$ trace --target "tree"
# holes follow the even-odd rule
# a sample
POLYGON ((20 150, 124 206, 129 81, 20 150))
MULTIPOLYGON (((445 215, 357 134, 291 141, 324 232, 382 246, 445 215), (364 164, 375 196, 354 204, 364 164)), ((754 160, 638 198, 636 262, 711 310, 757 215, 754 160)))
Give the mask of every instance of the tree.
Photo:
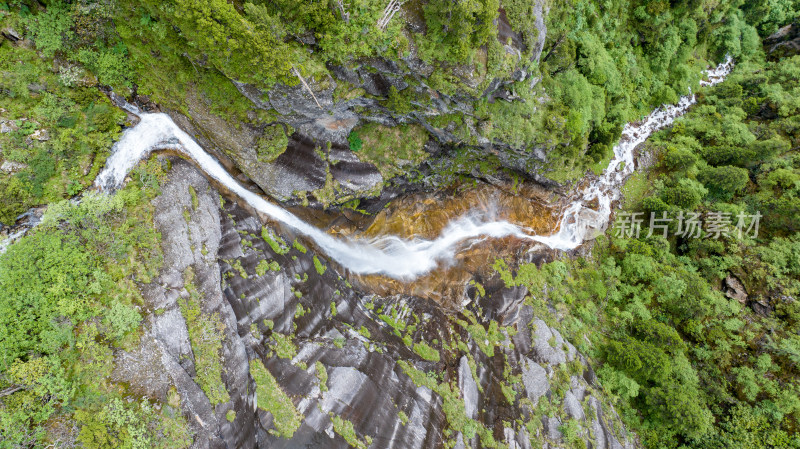
POLYGON ((708 188, 710 193, 720 199, 725 201, 729 200, 735 195, 741 192, 749 182, 749 175, 747 170, 742 168, 727 165, 719 167, 707 167, 701 170, 698 174, 698 180, 702 182, 708 188))

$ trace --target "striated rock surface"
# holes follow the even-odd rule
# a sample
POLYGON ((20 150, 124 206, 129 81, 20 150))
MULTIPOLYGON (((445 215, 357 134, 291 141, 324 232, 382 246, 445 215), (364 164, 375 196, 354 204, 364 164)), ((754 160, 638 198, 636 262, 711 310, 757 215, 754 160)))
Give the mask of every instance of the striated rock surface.
POLYGON ((430 300, 400 295, 384 297, 360 293, 326 259, 286 230, 264 228, 259 219, 234 203, 224 200, 188 162, 177 159, 156 203, 156 224, 163 237, 164 267, 155 282, 142 288, 149 310, 140 347, 132 352, 119 351, 114 379, 128 383, 134 391, 163 400, 177 392, 181 407, 195 434, 195 448, 334 448, 359 447, 382 448, 573 447, 577 440, 591 448, 630 448, 636 440, 626 432, 603 394, 585 358, 524 300, 529 293, 523 288, 506 288, 495 280, 485 280, 486 295, 469 288, 465 309, 449 310, 430 300), (180 303, 196 289, 202 299, 202 313, 218 315, 223 325, 222 382, 230 399, 213 405, 198 382, 197 362, 180 303), (260 360, 291 404, 288 410, 257 396, 258 387, 250 366, 260 360), (299 419, 283 437, 276 426, 284 429, 293 414, 299 419), (568 423, 574 429, 568 442, 561 429, 568 423))

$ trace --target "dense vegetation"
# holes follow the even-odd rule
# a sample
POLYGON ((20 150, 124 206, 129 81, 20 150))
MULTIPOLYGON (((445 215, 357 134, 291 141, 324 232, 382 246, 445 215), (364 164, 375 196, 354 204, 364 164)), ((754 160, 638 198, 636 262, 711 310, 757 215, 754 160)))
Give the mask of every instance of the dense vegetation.
MULTIPOLYGON (((124 94, 135 92, 163 106, 187 113, 192 109, 208 109, 234 126, 271 124, 278 116, 273 111, 257 110, 229 80, 249 83, 265 91, 277 83, 300 84, 300 75, 324 89, 333 65, 361 66, 361 58, 377 56, 398 62, 409 87, 380 100, 394 115, 425 112, 424 120, 438 128, 453 128, 456 137, 467 145, 486 139, 521 149, 546 148, 550 162, 544 170, 558 181, 579 178, 587 168, 601 169, 624 124, 694 88, 704 67, 728 53, 737 58, 759 50, 759 38, 794 16, 797 2, 775 1, 756 7, 733 1, 668 2, 664 1, 556 2, 548 6, 546 39, 539 43, 534 2, 473 0, 409 2, 383 30, 378 26, 385 4, 361 0, 339 7, 337 2, 258 1, 241 3, 216 0, 188 0, 175 3, 127 0, 107 3, 73 2, 30 3, 15 1, 0 9, 4 25, 32 40, 43 60, 26 45, 5 43, 0 49, 4 88, 10 93, 3 106, 11 120, 30 119, 3 142, 7 159, 27 164, 26 172, 0 181, 0 191, 16 198, 14 204, 4 204, 0 219, 6 222, 26 207, 76 193, 91 179, 94 156, 104 149, 123 118, 89 87, 98 82, 124 94), (434 99, 443 93, 467 103, 466 113, 428 115, 434 99), (488 100, 482 95, 494 79, 505 79, 513 101, 488 100), (521 40, 509 47, 493 24, 500 19, 498 5, 521 40), (41 127, 50 131, 50 141, 26 141, 26 137, 41 127), (417 57, 433 70, 425 79, 413 71, 417 57), (545 47, 538 62, 533 49, 540 43, 545 47), (518 82, 509 79, 514 72, 528 74, 518 82)), ((285 148, 285 137, 272 126, 259 143, 259 158, 270 161, 285 148)), ((336 92, 359 95, 348 83, 339 79, 336 92)), ((402 158, 377 147, 372 152, 376 159, 402 158)), ((488 152, 475 159, 484 167, 488 152)))
MULTIPOLYGON (((3 35, 13 35, 0 43, 0 161, 12 167, 0 173, 0 223, 9 224, 32 205, 51 204, 41 225, 0 257, 0 447, 31 447, 76 433, 84 447, 182 447, 192 442, 183 416, 170 407, 155 408, 146 398, 129 402, 126 387, 109 381, 115 349, 137 347, 144 314, 138 284, 149 283, 159 266, 160 248, 149 202, 157 193, 162 167, 151 161, 115 197, 87 194, 78 205, 66 200, 90 186, 127 117, 100 92, 106 86, 126 95, 136 93, 184 114, 201 104, 224 119, 260 126, 277 120, 275 111, 257 111, 229 80, 243 81, 265 90, 279 83, 298 84, 300 75, 323 85, 331 67, 377 56, 402 63, 415 55, 432 68, 424 81, 408 75, 406 82, 467 101, 467 112, 426 117, 428 126, 451 129, 466 144, 476 144, 478 136, 525 151, 545 147, 551 160, 547 175, 561 182, 603 167, 624 123, 697 87, 702 69, 729 53, 739 61, 727 82, 703 92, 691 113, 648 143, 659 163, 629 182, 626 212, 696 212, 706 218, 713 212, 763 214, 758 237, 687 238, 679 237, 601 238, 590 257, 521 267, 512 275, 502 262, 496 265, 508 284, 526 285, 541 316, 551 315, 544 302, 550 300, 571 340, 597 363, 599 376, 627 422, 647 447, 799 447, 800 405, 800 210, 800 56, 769 61, 760 39, 798 16, 798 1, 552 1, 546 21, 548 31, 540 61, 531 60, 536 37, 532 2, 479 0, 408 2, 407 17, 398 15, 381 31, 382 3, 354 0, 341 9, 333 2, 182 0, 170 3, 141 0, 113 2, 0 2, 3 35), (531 76, 508 84, 515 101, 485 99, 482 94, 495 77, 507 80, 518 68, 531 76), (525 45, 516 56, 497 37, 499 5, 525 45), (732 278, 750 294, 746 302, 726 295, 732 278)), ((415 123, 392 129, 369 123, 350 134, 351 148, 391 178, 423 160, 427 131, 415 123), (400 153, 386 135, 404 141, 400 153)), ((197 363, 204 371, 198 383, 215 405, 229 399, 221 383, 219 318, 200 314, 198 297, 182 302, 197 363)), ((262 363, 251 364, 251 375, 260 380, 259 407, 285 418, 278 433, 291 436, 301 420, 262 363)), ((432 99, 395 89, 380 102, 396 116, 429 109, 432 99)), ((258 155, 269 162, 284 150, 287 138, 278 125, 269 127, 275 138, 261 141, 258 155)), ((484 172, 491 154, 467 153, 464 173, 484 172)), ((460 400, 450 384, 430 384, 451 406, 460 400)), ((419 357, 436 362, 442 355, 422 341, 413 346, 419 357)), ((351 435, 347 422, 334 421, 337 434, 351 435)), ((488 333, 478 323, 462 323, 478 336, 488 333)), ((276 353, 290 351, 278 340, 276 353)), ((327 268, 315 259, 320 276, 327 268)), ((454 406, 446 410, 460 420, 454 406)))
POLYGON ((673 221, 667 238, 658 230, 648 238, 646 218, 639 238, 617 238, 612 231, 595 245, 592 258, 550 263, 539 270, 533 265, 522 265, 515 277, 497 264, 509 284, 527 285, 533 293, 532 302, 544 312, 544 300, 552 301, 576 345, 603 365, 597 370, 605 389, 615 395, 627 421, 647 447, 748 448, 800 447, 797 427, 800 422, 800 303, 797 299, 800 292, 800 158, 799 97, 800 55, 766 63, 759 51, 740 63, 726 82, 701 94, 699 104, 667 131, 657 134, 648 145, 660 162, 648 173, 638 173, 627 187, 626 212, 666 213, 671 217, 696 212, 706 224, 714 213, 730 213, 731 234, 717 238, 704 230, 701 237, 677 236, 677 221, 673 221), (752 231, 739 236, 735 229, 738 214, 752 215, 763 214, 756 239, 752 231), (730 294, 730 279, 740 280, 749 299, 730 294))
POLYGON ((35 232, 15 243, 0 259, 0 379, 0 388, 4 392, 0 409, 0 447, 38 447, 46 441, 55 443, 77 439, 87 448, 146 447, 182 447, 191 442, 183 417, 173 409, 161 408, 158 412, 148 400, 128 402, 125 386, 109 381, 114 365, 113 350, 120 348, 130 350, 138 347, 143 309, 138 284, 150 282, 160 265, 160 239, 152 224, 152 206, 148 203, 158 191, 153 175, 161 170, 150 163, 150 172, 140 171, 134 182, 113 197, 93 194, 84 196, 79 205, 66 201, 51 204, 35 232))

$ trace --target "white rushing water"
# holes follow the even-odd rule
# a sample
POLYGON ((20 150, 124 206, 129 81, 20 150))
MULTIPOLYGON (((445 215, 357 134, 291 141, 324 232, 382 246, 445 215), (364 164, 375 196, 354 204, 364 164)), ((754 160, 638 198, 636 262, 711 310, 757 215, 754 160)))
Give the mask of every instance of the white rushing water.
MULTIPOLYGON (((115 145, 103 171, 98 175, 95 184, 106 191, 121 187, 128 173, 153 150, 169 148, 179 152, 191 159, 203 171, 256 210, 308 237, 332 259, 356 274, 382 274, 396 279, 411 280, 432 270, 441 262, 450 262, 457 250, 467 244, 485 238, 500 238, 510 236, 538 241, 554 248, 565 250, 575 248, 583 242, 588 230, 605 226, 609 219, 612 203, 619 198, 619 187, 633 171, 633 149, 655 131, 669 125, 695 102, 694 95, 683 97, 677 105, 660 108, 640 123, 626 126, 619 143, 614 149, 615 156, 602 176, 594 182, 565 210, 558 233, 548 236, 533 236, 525 229, 506 221, 491 221, 491 217, 477 213, 469 214, 448 224, 438 238, 432 240, 418 239, 405 240, 394 236, 385 236, 374 239, 336 238, 305 222, 293 214, 245 188, 230 175, 219 162, 207 153, 166 114, 141 113, 132 106, 128 109, 142 119, 136 126, 126 131, 115 145), (587 204, 596 198, 599 205, 597 210, 590 209, 587 204)), ((721 81, 730 71, 733 63, 730 59, 708 73, 708 85, 721 81)))
MULTIPOLYGON (((677 104, 663 106, 655 110, 641 122, 625 124, 620 139, 613 149, 614 156, 601 176, 582 191, 576 197, 565 210, 561 218, 558 232, 549 236, 537 236, 533 238, 552 248, 564 250, 574 249, 595 233, 605 229, 609 222, 612 205, 620 199, 622 183, 634 172, 634 149, 644 142, 655 132, 673 123, 675 119, 683 115, 696 101, 695 94, 681 97, 677 104), (594 202, 594 208, 589 206, 594 202)), ((700 86, 710 86, 722 82, 733 68, 733 60, 729 55, 722 64, 706 72, 706 80, 700 80, 700 86)))
POLYGON ((431 271, 439 261, 452 259, 457 248, 466 241, 484 237, 500 238, 508 236, 530 238, 521 228, 506 221, 486 221, 476 214, 465 216, 449 224, 443 231, 440 237, 434 240, 416 239, 404 240, 394 236, 388 236, 370 240, 360 239, 338 239, 305 222, 290 212, 268 201, 245 188, 230 175, 217 160, 204 151, 194 140, 174 123, 168 115, 141 113, 132 109, 142 119, 136 126, 126 131, 115 145, 103 171, 98 176, 94 184, 105 190, 112 190, 120 187, 128 173, 152 150, 169 148, 179 152, 193 160, 206 175, 220 183, 256 210, 308 237, 329 256, 348 269, 357 274, 371 274, 380 273, 397 279, 411 279, 431 271))

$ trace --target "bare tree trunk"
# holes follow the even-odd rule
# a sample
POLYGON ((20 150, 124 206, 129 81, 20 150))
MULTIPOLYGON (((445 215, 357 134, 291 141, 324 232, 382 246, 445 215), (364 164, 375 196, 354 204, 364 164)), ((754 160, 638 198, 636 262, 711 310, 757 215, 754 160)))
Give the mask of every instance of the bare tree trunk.
POLYGON ((321 110, 324 109, 320 104, 317 99, 312 90, 306 82, 305 80, 297 69, 293 66, 292 65, 292 69, 301 82, 305 88, 311 95, 317 105, 321 110))
POLYGON ((350 14, 346 11, 345 6, 343 2, 343 0, 336 0, 336 4, 340 12, 341 17, 344 22, 345 20, 345 23, 349 23, 350 14))
POLYGON ((395 13, 400 10, 401 7, 405 0, 390 0, 390 1, 386 8, 385 8, 383 16, 378 20, 377 24, 380 30, 385 30, 395 13))
POLYGON ((12 386, 1 390, 0 391, 0 398, 10 395, 16 392, 25 389, 21 386, 12 386))
POLYGON ((565 37, 565 34, 561 34, 557 40, 545 56, 541 61, 542 63, 546 61, 555 51, 565 37))

